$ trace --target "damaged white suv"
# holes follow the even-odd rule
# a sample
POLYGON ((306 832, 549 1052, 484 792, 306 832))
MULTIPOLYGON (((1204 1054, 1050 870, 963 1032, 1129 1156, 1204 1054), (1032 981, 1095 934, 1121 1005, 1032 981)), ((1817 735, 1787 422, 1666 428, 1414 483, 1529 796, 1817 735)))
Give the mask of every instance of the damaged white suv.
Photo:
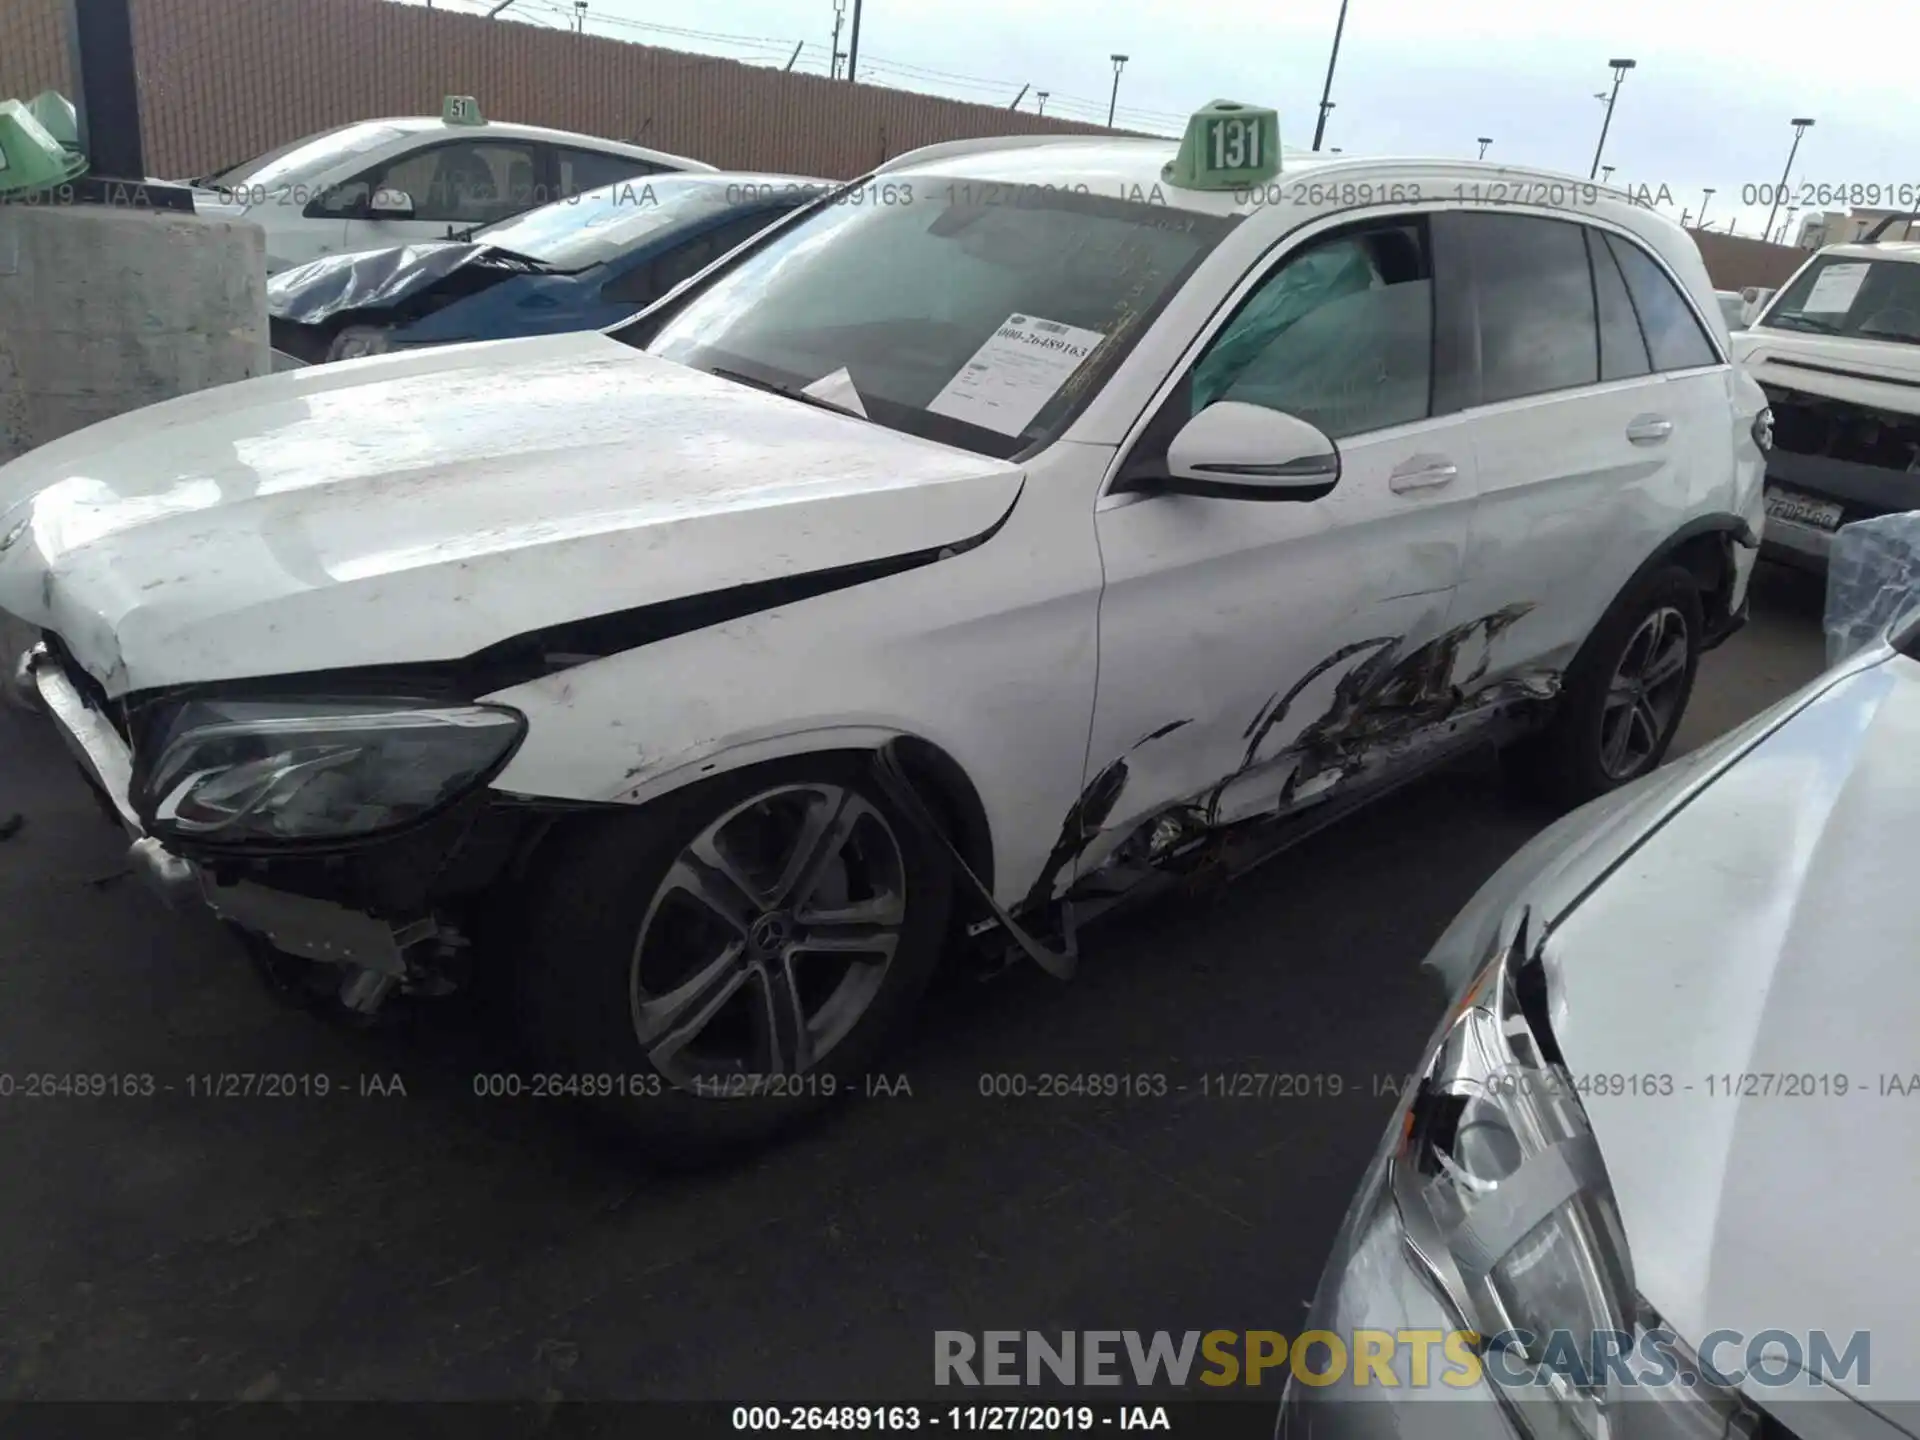
POLYGON ((1185 141, 1058 137, 942 144, 904 156, 784 220, 617 332, 450 347, 268 377, 171 401, 52 443, 0 471, 0 605, 43 631, 17 687, 56 718, 129 831, 142 873, 231 920, 274 976, 364 1010, 499 966, 549 1067, 657 1136, 699 1141, 759 1135, 864 1073, 955 937, 1066 971, 1078 922, 1183 870, 1240 867, 1470 744, 1506 744, 1518 770, 1569 799, 1608 789, 1656 766, 1682 715, 1700 652, 1739 624, 1761 516, 1763 399, 1726 361, 1727 336, 1696 248, 1678 227, 1592 184, 1467 162, 1280 158, 1273 112, 1222 103, 1196 114, 1185 141))

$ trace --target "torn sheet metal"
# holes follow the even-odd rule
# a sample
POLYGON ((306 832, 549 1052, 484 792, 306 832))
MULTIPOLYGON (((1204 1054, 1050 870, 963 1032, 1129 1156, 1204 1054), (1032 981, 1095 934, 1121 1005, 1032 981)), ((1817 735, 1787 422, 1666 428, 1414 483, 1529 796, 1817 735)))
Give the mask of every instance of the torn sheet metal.
MULTIPOLYGON (((1404 637, 1383 636, 1343 645, 1265 703, 1244 730, 1247 747, 1240 767, 1201 794, 1165 808, 1143 822, 1148 828, 1171 816, 1178 821, 1178 836, 1247 819, 1224 801, 1243 777, 1293 762, 1276 804, 1265 806, 1274 816, 1314 799, 1364 770, 1378 773, 1414 756, 1422 737, 1451 722, 1459 724, 1493 713, 1508 701, 1545 701, 1557 692, 1558 676, 1528 673, 1490 687, 1482 684, 1491 667, 1494 642, 1536 606, 1526 601, 1455 626, 1404 654, 1399 650, 1404 637), (1349 663, 1325 711, 1280 750, 1266 755, 1263 749, 1290 714, 1296 701, 1317 681, 1349 663)), ((1131 757, 1142 748, 1192 722, 1182 718, 1151 732, 1095 774, 1064 818, 1059 835, 1023 906, 1041 905, 1114 813, 1129 780, 1131 757)))
POLYGON ((1289 748, 1301 760, 1289 785, 1293 792, 1328 770, 1346 768, 1377 748, 1409 739, 1423 729, 1445 721, 1463 707, 1474 693, 1490 667, 1494 641, 1536 607, 1524 601, 1455 627, 1402 656, 1397 638, 1377 639, 1344 646, 1312 669, 1250 725, 1242 774, 1259 763, 1261 744, 1286 716, 1292 703, 1310 682, 1356 654, 1365 656, 1338 681, 1329 709, 1302 731, 1289 748), (1462 654, 1474 657, 1466 674, 1459 674, 1462 654))
POLYGON ((1103 827, 1124 790, 1128 779, 1128 755, 1192 722, 1186 718, 1165 724, 1135 743, 1126 754, 1113 760, 1091 779, 1064 817, 1060 833, 1020 908, 1037 907, 1049 900, 1057 878, 1080 854, 1103 827))

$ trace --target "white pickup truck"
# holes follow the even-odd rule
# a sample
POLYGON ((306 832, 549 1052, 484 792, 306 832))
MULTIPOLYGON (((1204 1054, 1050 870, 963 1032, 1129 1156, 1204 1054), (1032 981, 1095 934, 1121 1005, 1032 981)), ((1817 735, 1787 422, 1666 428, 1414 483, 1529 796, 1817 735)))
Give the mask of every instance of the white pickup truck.
POLYGON ((1859 242, 1825 247, 1813 255, 1776 294, 1757 296, 1760 307, 1749 328, 1732 334, 1733 353, 1765 391, 1773 416, 1773 444, 1768 456, 1764 554, 1824 572, 1834 532, 1844 524, 1874 515, 1920 508, 1920 242, 1880 241, 1889 220, 1859 242))

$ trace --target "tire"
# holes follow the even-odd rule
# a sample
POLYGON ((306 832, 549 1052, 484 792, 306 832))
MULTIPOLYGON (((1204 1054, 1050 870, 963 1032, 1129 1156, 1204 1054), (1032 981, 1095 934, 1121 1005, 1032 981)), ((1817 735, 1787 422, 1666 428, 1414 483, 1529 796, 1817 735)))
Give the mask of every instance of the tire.
POLYGON ((322 363, 332 363, 345 359, 358 358, 364 353, 363 346, 378 342, 388 327, 363 324, 350 324, 342 327, 332 335, 327 344, 322 363))
POLYGON ((697 1158, 764 1142, 803 1116, 856 1089, 909 1016, 936 968, 947 933, 952 881, 945 856, 874 781, 869 756, 836 752, 773 762, 694 785, 631 814, 595 818, 549 837, 528 878, 515 970, 518 1020, 540 1071, 526 1082, 593 1101, 668 1159, 697 1158), (814 867, 797 866, 798 840, 830 814, 814 867), (819 917, 857 912, 877 923, 832 925, 819 917), (793 878, 785 898, 766 904, 782 868, 793 878), (857 955, 814 948, 828 943, 870 946, 857 955))
POLYGON ((1616 600, 1582 647, 1568 671, 1554 716, 1545 729, 1503 754, 1510 779, 1521 794, 1563 807, 1576 806, 1649 773, 1661 763, 1683 718, 1695 679, 1706 625, 1697 583, 1687 570, 1671 564, 1642 577, 1616 600), (1615 679, 1640 686, 1655 656, 1672 657, 1654 666, 1663 672, 1657 683, 1632 692, 1624 706, 1615 679))

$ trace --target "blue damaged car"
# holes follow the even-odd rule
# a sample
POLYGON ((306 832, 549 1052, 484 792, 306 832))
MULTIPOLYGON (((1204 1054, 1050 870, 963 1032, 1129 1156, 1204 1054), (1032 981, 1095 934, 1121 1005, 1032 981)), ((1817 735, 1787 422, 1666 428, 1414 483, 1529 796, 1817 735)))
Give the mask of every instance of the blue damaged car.
POLYGON ((457 238, 328 256, 281 272, 268 283, 269 324, 273 349, 306 365, 405 348, 600 329, 623 321, 779 219, 833 189, 836 182, 785 175, 700 173, 653 176, 623 181, 559 201, 457 238))

